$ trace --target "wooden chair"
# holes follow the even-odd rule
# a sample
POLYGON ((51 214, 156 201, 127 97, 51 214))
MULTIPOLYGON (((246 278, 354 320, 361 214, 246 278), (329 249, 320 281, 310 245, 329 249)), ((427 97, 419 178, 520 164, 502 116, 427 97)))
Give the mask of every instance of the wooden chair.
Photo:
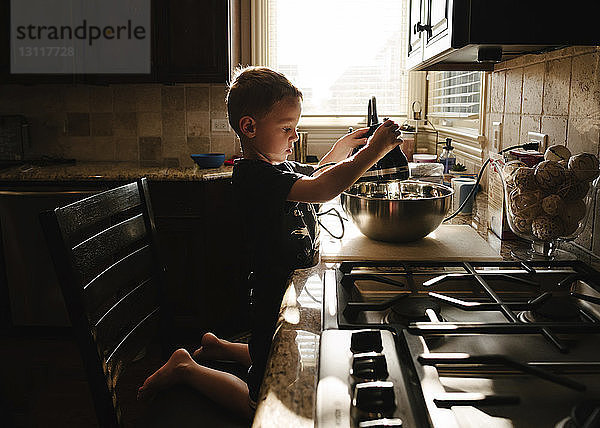
POLYGON ((99 423, 103 427, 115 427, 120 425, 121 411, 117 394, 117 384, 125 366, 142 353, 158 334, 159 342, 166 350, 167 329, 164 302, 164 272, 157 249, 157 239, 146 178, 136 182, 103 192, 54 210, 41 213, 40 218, 51 253, 75 335, 82 355, 99 423))
MULTIPOLYGON (((40 213, 40 218, 55 266, 73 328, 83 359, 100 427, 115 427, 123 425, 123 407, 118 394, 118 382, 126 367, 150 344, 159 344, 163 351, 162 359, 154 360, 149 372, 144 373, 142 380, 160 366, 172 351, 168 339, 170 312, 166 307, 164 270, 158 250, 157 237, 146 178, 142 178, 136 182, 103 192, 52 211, 40 213)), ((177 386, 158 395, 152 403, 143 421, 143 426, 206 426, 237 427, 248 426, 245 422, 224 413, 222 409, 200 394, 184 386, 177 386)), ((226 364, 215 367, 235 373, 239 366, 226 364)))

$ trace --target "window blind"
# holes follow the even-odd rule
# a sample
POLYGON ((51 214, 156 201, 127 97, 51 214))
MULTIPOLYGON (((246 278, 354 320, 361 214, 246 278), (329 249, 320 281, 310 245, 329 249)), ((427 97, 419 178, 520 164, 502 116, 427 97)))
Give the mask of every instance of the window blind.
POLYGON ((428 90, 428 117, 439 124, 451 126, 461 122, 462 126, 471 127, 478 124, 480 109, 481 72, 477 71, 442 71, 440 72, 428 72, 428 79, 429 83, 428 90), (449 119, 458 119, 456 122, 449 119))

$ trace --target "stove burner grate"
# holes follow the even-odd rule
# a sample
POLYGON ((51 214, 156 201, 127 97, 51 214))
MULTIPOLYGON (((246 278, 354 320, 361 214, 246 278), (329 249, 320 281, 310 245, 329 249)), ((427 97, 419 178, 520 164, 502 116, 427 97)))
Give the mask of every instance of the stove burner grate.
POLYGON ((562 322, 572 322, 580 320, 585 321, 581 314, 580 310, 570 297, 552 296, 539 306, 519 313, 518 317, 520 321, 528 323, 557 321, 562 322))
POLYGON ((587 399, 577 404, 572 408, 570 416, 559 422, 556 426, 556 428, 571 428, 594 427, 600 426, 600 400, 587 399))
MULTIPOLYGON (((343 313, 353 323, 360 311, 378 311, 390 309, 383 322, 404 324, 408 332, 416 335, 439 336, 457 334, 541 334, 563 354, 570 350, 556 335, 562 333, 600 333, 600 319, 579 306, 575 302, 583 300, 593 303, 600 303, 600 297, 580 295, 574 292, 570 293, 570 305, 564 305, 565 297, 556 297, 547 291, 528 301, 507 301, 494 291, 489 281, 499 277, 512 283, 539 288, 544 274, 563 274, 562 278, 552 285, 553 289, 567 291, 570 284, 577 279, 598 277, 598 273, 581 262, 463 262, 344 262, 339 266, 340 284, 347 296, 355 286, 355 281, 365 279, 405 288, 405 292, 382 303, 350 302, 345 303, 343 313), (432 306, 431 300, 427 300, 415 291, 415 277, 426 272, 438 275, 422 283, 426 288, 451 280, 469 280, 474 290, 485 295, 482 301, 464 300, 434 292, 428 294, 429 298, 468 311, 499 311, 508 322, 445 322, 439 314, 438 305, 432 306), (403 275, 403 281, 384 276, 398 274, 403 275), (371 269, 374 273, 363 273, 364 269, 371 269), (425 315, 425 309, 430 309, 429 316, 425 315), (416 305, 411 302, 421 300, 416 305)), ((591 287, 600 292, 597 284, 591 287)))
POLYGON ((441 305, 436 299, 429 297, 414 297, 401 300, 391 307, 391 311, 387 319, 390 323, 406 323, 418 321, 429 321, 431 320, 427 313, 427 310, 432 310, 438 320, 441 314, 441 305))

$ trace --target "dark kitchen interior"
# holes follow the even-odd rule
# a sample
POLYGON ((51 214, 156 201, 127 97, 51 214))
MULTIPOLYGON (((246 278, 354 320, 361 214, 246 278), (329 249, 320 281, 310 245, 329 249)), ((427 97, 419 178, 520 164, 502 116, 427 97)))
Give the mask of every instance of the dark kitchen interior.
MULTIPOLYGON (((321 213, 335 207, 341 215, 321 215, 320 262, 312 268, 296 270, 287 286, 252 426, 396 426, 419 427, 509 426, 600 427, 600 386, 598 350, 600 311, 600 180, 595 173, 600 155, 600 39, 590 13, 554 10, 544 2, 485 2, 454 0, 401 0, 396 7, 403 18, 381 52, 398 60, 396 81, 386 93, 374 78, 360 75, 370 64, 348 65, 329 90, 339 103, 357 102, 360 112, 312 111, 310 88, 298 128, 301 139, 288 159, 316 164, 348 129, 375 125, 390 113, 386 97, 394 98, 401 107, 390 116, 401 126, 403 142, 390 155, 362 176, 347 192, 321 206, 321 213), (542 198, 562 190, 519 187, 518 176, 501 167, 510 161, 530 170, 549 159, 571 174, 575 191, 563 191, 554 214, 544 214, 542 198), (517 225, 528 210, 510 202, 514 193, 536 192, 545 223, 529 222, 525 233, 517 225), (382 179, 406 179, 426 181, 417 188, 381 187, 382 179), (403 208, 411 199, 436 199, 418 212, 403 208), (411 220, 430 229, 411 228, 412 239, 394 229, 411 220), (465 198, 472 207, 447 220, 465 198), (574 161, 592 162, 593 171, 586 166, 580 176, 574 161), (447 154, 464 169, 448 169, 447 154), (378 209, 359 201, 384 200, 378 209), (344 225, 343 238, 332 238, 339 230, 344 225), (472 180, 460 191, 460 180, 472 180), (474 197, 463 192, 476 187, 474 197)), ((206 331, 233 342, 247 343, 250 336, 247 281, 249 261, 231 180, 234 159, 243 156, 240 141, 227 122, 226 90, 234 68, 241 64, 271 65, 301 81, 300 66, 282 63, 267 54, 265 37, 277 26, 278 0, 141 1, 149 10, 149 73, 12 72, 11 9, 16 0, 0 0, 0 350, 0 425, 8 427, 118 426, 249 426, 194 390, 176 385, 149 402, 135 399, 139 387, 178 347, 194 352, 206 331), (145 190, 133 209, 143 208, 146 196, 152 212, 136 219, 153 236, 141 238, 158 252, 148 268, 156 268, 161 282, 158 304, 164 325, 152 327, 153 339, 138 353, 106 362, 96 341, 101 335, 86 321, 80 327, 66 302, 80 299, 62 291, 71 274, 55 265, 62 247, 49 237, 52 210, 125 186, 145 190), (190 154, 219 153, 226 159, 210 169, 197 165, 190 154), (97 363, 95 380, 90 376, 89 356, 97 363), (80 341, 91 340, 86 352, 80 341), (103 411, 97 397, 105 398, 103 411)), ((244 378, 244 371, 220 361, 212 365, 244 378)), ((297 37, 317 26, 316 22, 298 21, 297 37)), ((143 288, 121 292, 144 304, 143 288)), ((123 220, 119 215, 104 218, 111 226, 123 220)), ((125 268, 131 275, 141 269, 137 264, 125 268)), ((121 332, 127 320, 111 326, 121 332)))

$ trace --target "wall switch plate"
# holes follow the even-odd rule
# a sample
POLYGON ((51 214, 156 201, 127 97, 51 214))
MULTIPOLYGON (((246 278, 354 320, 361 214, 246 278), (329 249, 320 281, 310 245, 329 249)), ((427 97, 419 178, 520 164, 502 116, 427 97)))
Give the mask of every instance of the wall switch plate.
POLYGON ((502 142, 502 122, 492 122, 492 150, 496 153, 500 151, 502 142))
POLYGON ((534 132, 528 132, 528 142, 537 142, 539 145, 538 151, 544 153, 548 145, 548 136, 549 135, 540 133, 534 132))
POLYGON ((211 131, 214 132, 229 132, 230 130, 228 119, 211 119, 211 131))

